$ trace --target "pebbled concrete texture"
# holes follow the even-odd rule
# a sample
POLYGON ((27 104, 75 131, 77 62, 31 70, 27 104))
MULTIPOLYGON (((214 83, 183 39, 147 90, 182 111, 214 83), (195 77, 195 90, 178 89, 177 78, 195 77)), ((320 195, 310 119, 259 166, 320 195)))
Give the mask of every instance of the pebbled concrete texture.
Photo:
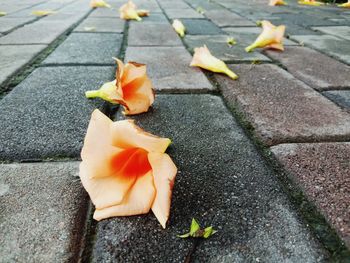
POLYGON ((0 166, 0 211, 1 215, 0 228, 0 262, 4 263, 17 262, 69 262, 76 261, 79 257, 87 211, 88 197, 78 178, 78 163, 73 162, 59 163, 2 164, 0 166))
POLYGON ((0 101, 0 121, 1 125, 0 134, 0 161, 41 159, 61 157, 79 158, 80 151, 90 117, 91 112, 96 108, 102 108, 102 102, 98 100, 87 100, 84 95, 85 91, 99 88, 103 83, 113 79, 114 72, 113 67, 49 67, 37 69, 0 101))
POLYGON ((209 10, 205 12, 205 16, 208 18, 219 27, 232 26, 255 26, 255 23, 234 13, 229 11, 225 9, 221 10, 209 10))
POLYGON ((343 38, 350 41, 350 26, 331 26, 327 27, 313 27, 314 30, 317 30, 327 34, 334 35, 338 37, 343 38))
POLYGON ((350 180, 349 176, 350 172, 350 143, 346 142, 340 143, 298 144, 283 144, 272 147, 271 150, 284 167, 289 173, 291 178, 296 182, 310 200, 315 203, 319 210, 336 230, 342 238, 346 245, 350 248, 350 180))
POLYGON ((224 33, 219 27, 210 21, 205 19, 184 19, 180 20, 182 21, 186 29, 186 34, 191 35, 219 35, 224 33))
POLYGON ((284 52, 280 52, 266 51, 266 54, 270 57, 279 62, 293 75, 315 89, 320 90, 346 88, 350 88, 350 66, 349 66, 321 53, 305 47, 291 47, 287 46, 284 52))
POLYGON ((6 32, 12 30, 17 27, 36 19, 34 17, 18 18, 11 18, 1 17, 0 22, 0 32, 6 32))
POLYGON ((51 64, 99 64, 105 65, 107 64, 112 65, 116 64, 113 58, 118 56, 122 41, 122 34, 117 34, 113 33, 108 34, 102 33, 72 33, 68 38, 43 61, 42 65, 51 64))
POLYGON ((230 66, 231 69, 238 74, 240 78, 234 81, 223 75, 214 75, 219 84, 223 95, 229 105, 239 111, 252 126, 254 128, 254 132, 262 142, 268 145, 273 145, 285 142, 311 142, 329 140, 339 140, 350 139, 350 114, 341 109, 324 97, 282 69, 274 65, 264 64, 266 65, 248 65, 230 66))
POLYGON ((125 61, 136 61, 147 65, 147 73, 151 79, 156 90, 162 91, 182 93, 187 92, 207 92, 215 89, 199 68, 189 67, 192 57, 184 47, 128 47, 126 51, 125 61))
POLYGON ((167 9, 169 8, 165 9, 165 12, 169 18, 169 19, 173 19, 190 18, 203 18, 204 20, 204 16, 193 9, 189 8, 185 9, 181 9, 175 8, 177 9, 167 9))
MULTIPOLYGON (((278 262, 320 262, 327 259, 327 255, 313 238, 298 217, 283 193, 276 178, 224 105, 220 98, 212 95, 158 95, 151 111, 134 117, 136 123, 146 130, 160 136, 172 138, 173 143, 167 151, 179 169, 174 188, 170 220, 166 230, 162 230, 152 213, 146 215, 108 219, 98 222, 96 241, 93 252, 93 262, 109 262, 113 261, 134 262, 183 262, 192 244, 191 240, 177 238, 176 235, 186 232, 194 216, 203 226, 211 225, 219 231, 209 239, 200 244, 192 262, 234 262, 231 256, 239 256, 243 262, 252 262, 257 255, 262 262, 271 262, 271 258, 278 262)), ((119 112, 115 119, 125 118, 119 112)))
POLYGON ((348 110, 350 110, 350 90, 336 90, 332 91, 326 91, 321 94, 325 95, 328 98, 333 101, 340 106, 348 110))
POLYGON ((106 32, 119 33, 123 33, 124 29, 125 21, 119 18, 103 18, 89 17, 79 24, 79 26, 74 29, 74 32, 87 32, 86 28, 90 28, 93 27, 94 29, 90 31, 95 32, 106 32))

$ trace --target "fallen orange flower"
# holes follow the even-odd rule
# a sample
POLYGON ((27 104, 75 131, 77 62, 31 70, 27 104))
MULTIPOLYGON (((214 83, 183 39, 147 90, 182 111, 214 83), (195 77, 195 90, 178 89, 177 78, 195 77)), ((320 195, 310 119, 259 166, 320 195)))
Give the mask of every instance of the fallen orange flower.
POLYGON ((255 41, 254 43, 249 46, 245 48, 246 52, 251 52, 253 49, 258 48, 268 48, 280 50, 284 51, 283 43, 283 39, 285 30, 285 26, 283 25, 277 26, 277 27, 270 23, 269 21, 264 20, 260 22, 263 30, 262 32, 255 41))
POLYGON ((211 71, 219 73, 223 73, 227 75, 233 79, 237 79, 238 77, 235 73, 231 71, 223 61, 213 56, 205 45, 203 47, 197 48, 194 49, 195 52, 192 60, 190 66, 195 66, 203 68, 208 70, 211 71))
POLYGON ((148 213, 151 209, 164 229, 169 216, 172 191, 177 169, 170 157, 164 152, 171 143, 170 139, 157 137, 144 131, 133 123, 132 119, 113 122, 99 110, 95 110, 92 114, 81 154, 82 161, 79 174, 83 185, 95 206, 94 219, 99 220, 116 216, 128 216, 148 213))
POLYGON ((134 62, 130 62, 125 65, 118 59, 116 59, 118 66, 116 74, 116 80, 106 83, 98 90, 87 91, 85 94, 87 98, 94 98, 98 97, 115 104, 120 104, 124 106, 124 114, 129 115, 137 114, 147 112, 150 106, 153 104, 155 96, 152 84, 146 73, 146 65, 134 62))
POLYGON ((90 7, 95 8, 99 8, 97 7, 104 8, 112 8, 110 7, 112 6, 103 0, 91 0, 90 5, 90 7))
POLYGON ((297 2, 300 4, 303 5, 320 6, 325 4, 324 3, 313 0, 302 0, 297 2))
POLYGON ((142 17, 149 16, 150 11, 149 10, 140 9, 136 10, 136 11, 138 15, 138 16, 142 17))
POLYGON ((339 3, 338 7, 350 8, 350 0, 346 3, 340 4, 339 3))
POLYGON ((269 5, 271 6, 282 5, 286 5, 286 3, 282 0, 270 0, 269 5))
POLYGON ((142 20, 138 13, 136 9, 136 6, 131 0, 127 3, 121 6, 119 10, 120 12, 120 17, 121 19, 130 20, 135 20, 140 21, 142 20))

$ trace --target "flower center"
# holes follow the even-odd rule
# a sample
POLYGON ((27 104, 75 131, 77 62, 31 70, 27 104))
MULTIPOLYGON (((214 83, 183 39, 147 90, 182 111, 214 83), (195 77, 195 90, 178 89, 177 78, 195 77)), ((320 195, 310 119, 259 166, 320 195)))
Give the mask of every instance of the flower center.
POLYGON ((152 168, 148 160, 148 153, 146 150, 139 148, 130 148, 124 150, 113 157, 111 162, 112 168, 118 176, 129 177, 139 177, 144 175, 152 169, 152 168))

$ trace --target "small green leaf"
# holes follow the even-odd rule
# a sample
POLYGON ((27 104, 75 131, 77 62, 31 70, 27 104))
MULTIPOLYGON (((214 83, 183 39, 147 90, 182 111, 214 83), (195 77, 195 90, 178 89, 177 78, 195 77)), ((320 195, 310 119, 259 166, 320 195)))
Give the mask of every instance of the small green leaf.
POLYGON ((202 7, 198 6, 200 7, 197 7, 196 11, 200 14, 204 14, 205 12, 205 11, 202 7))
POLYGON ((193 236, 199 229, 200 231, 200 226, 197 221, 193 218, 191 224, 190 231, 190 235, 193 236))
POLYGON ((182 238, 186 238, 190 237, 190 233, 188 233, 181 235, 177 235, 177 237, 182 238))
POLYGON ((228 37, 226 41, 229 46, 231 46, 237 44, 236 40, 232 37, 228 37))
POLYGON ((212 226, 205 228, 204 231, 203 237, 205 238, 209 238, 209 237, 217 232, 218 231, 214 230, 212 226))

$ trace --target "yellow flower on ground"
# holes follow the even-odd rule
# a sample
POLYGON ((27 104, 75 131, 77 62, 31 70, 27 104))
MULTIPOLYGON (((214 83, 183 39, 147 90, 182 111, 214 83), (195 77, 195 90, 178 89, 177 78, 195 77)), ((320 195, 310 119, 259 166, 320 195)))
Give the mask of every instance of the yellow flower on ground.
POLYGON ((270 6, 283 5, 287 5, 285 4, 287 3, 282 0, 270 0, 269 4, 270 6))
POLYGON ((346 3, 340 4, 339 3, 338 7, 350 8, 350 0, 346 3))
POLYGON ((323 2, 319 2, 314 0, 302 0, 297 2, 300 4, 303 5, 320 6, 325 4, 323 2))
POLYGON ((182 22, 180 20, 176 19, 174 19, 172 25, 172 26, 178 34, 182 37, 184 37, 186 29, 182 22))
POLYGON ((126 20, 135 20, 140 21, 142 20, 138 13, 136 9, 136 6, 131 0, 126 3, 127 4, 122 5, 119 9, 120 14, 120 18, 126 20))
POLYGON ((116 80, 106 83, 98 90, 87 91, 85 94, 87 98, 96 98, 98 97, 114 104, 120 104, 124 106, 124 115, 130 115, 147 112, 150 106, 153 104, 155 96, 152 84, 146 73, 146 65, 134 62, 130 62, 124 65, 122 61, 116 59, 118 66, 116 74, 116 80))
POLYGON ((91 117, 81 154, 82 161, 79 174, 83 185, 96 208, 93 218, 97 220, 118 216, 128 216, 148 213, 150 208, 164 229, 169 217, 172 191, 177 169, 170 157, 165 152, 172 140, 165 138, 161 138, 146 132, 140 128, 131 120, 125 120, 114 122, 98 110, 94 110, 91 117))
POLYGON ((283 25, 277 26, 277 27, 270 23, 269 21, 264 20, 259 22, 261 25, 263 30, 262 32, 255 41, 254 43, 249 46, 245 48, 246 52, 250 52, 256 48, 268 48, 280 50, 284 51, 283 43, 283 39, 285 30, 285 26, 283 25))
POLYGON ((36 10, 32 11, 32 14, 38 16, 45 16, 57 13, 56 11, 48 10, 36 10))
POLYGON ((136 10, 136 11, 138 15, 138 16, 142 17, 149 16, 150 11, 148 10, 143 9, 140 9, 136 10))
POLYGON ((112 6, 103 0, 91 0, 90 5, 90 7, 95 8, 112 8, 110 7, 112 6))
POLYGON ((227 75, 234 80, 238 78, 238 76, 228 68, 226 64, 221 60, 220 60, 212 55, 206 46, 204 45, 203 47, 195 48, 194 50, 195 52, 192 60, 190 66, 194 66, 203 68, 213 72, 222 73, 226 74, 227 75))
POLYGON ((2 16, 6 16, 8 14, 6 12, 0 11, 0 18, 2 16))

